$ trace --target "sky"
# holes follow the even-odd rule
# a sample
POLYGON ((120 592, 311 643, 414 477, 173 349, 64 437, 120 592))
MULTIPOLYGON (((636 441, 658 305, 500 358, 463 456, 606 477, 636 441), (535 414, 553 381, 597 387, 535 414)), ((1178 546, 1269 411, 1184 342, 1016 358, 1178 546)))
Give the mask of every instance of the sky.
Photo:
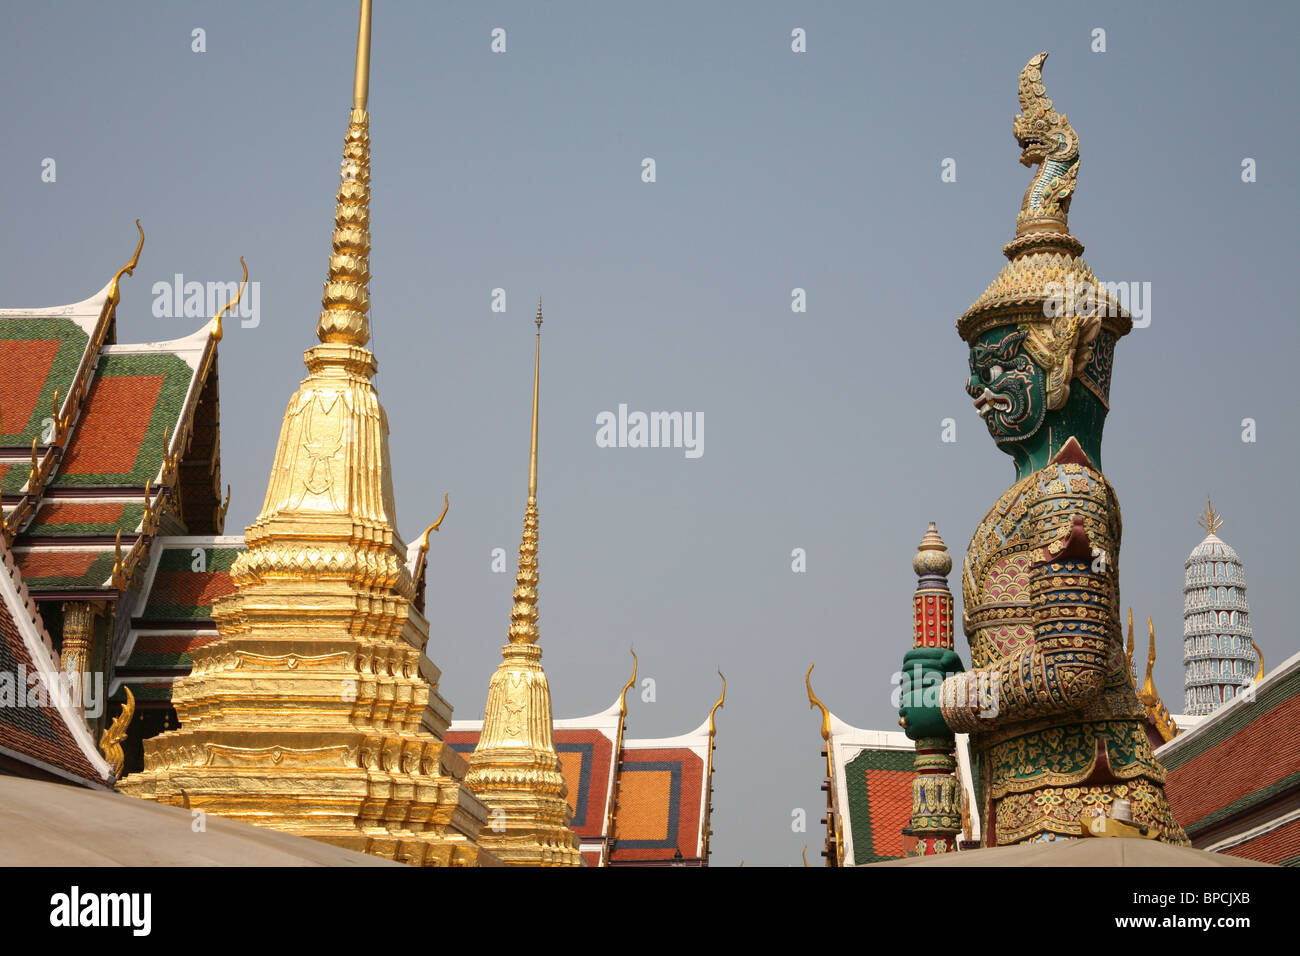
MULTIPOLYGON (((427 3, 376 0, 371 67, 373 342, 390 435, 400 531, 411 540, 452 500, 429 557, 430 652, 458 718, 479 718, 506 633, 527 485, 534 309, 544 296, 540 448, 541 640, 557 718, 600 712, 618 696, 635 646, 648 687, 630 696, 629 737, 681 735, 703 722, 727 674, 715 759, 713 865, 794 865, 823 844, 820 738, 802 683, 812 661, 817 692, 838 717, 861 728, 897 729, 889 683, 911 641, 912 553, 932 519, 959 562, 975 525, 1015 477, 1011 460, 995 448, 965 394, 966 350, 953 325, 997 273, 1029 177, 1011 132, 1019 70, 1044 50, 1046 90, 1080 135, 1082 163, 1069 223, 1101 280, 1149 284, 1149 322, 1119 342, 1102 460, 1123 508, 1121 605, 1154 620, 1160 648, 1155 681, 1171 711, 1182 711, 1182 567, 1208 495, 1227 521, 1219 534, 1243 555, 1255 638, 1272 665, 1300 649, 1286 610, 1297 540, 1297 319, 1292 288, 1300 211, 1294 172, 1297 7, 1285 4, 1113 4, 427 3), (706 424, 698 449, 599 447, 597 416, 628 411, 681 411, 706 424), (793 30, 806 31, 806 53, 791 50, 793 30)), ((0 150, 6 228, 0 232, 0 306, 52 306, 88 298, 131 256, 138 216, 149 238, 118 309, 119 342, 179 339, 207 321, 156 308, 155 283, 237 280, 241 255, 258 285, 258 318, 228 324, 220 355, 223 480, 234 488, 226 529, 237 534, 259 511, 284 407, 304 374, 300 356, 313 342, 353 79, 355 2, 27 3, 8 11, 0 52, 8 131, 0 150)))

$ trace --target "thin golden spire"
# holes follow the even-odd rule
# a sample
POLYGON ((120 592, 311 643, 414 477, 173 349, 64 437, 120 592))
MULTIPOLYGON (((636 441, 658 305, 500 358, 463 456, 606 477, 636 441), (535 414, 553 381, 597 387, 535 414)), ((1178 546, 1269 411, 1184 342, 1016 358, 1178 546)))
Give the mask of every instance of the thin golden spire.
POLYGON ((371 35, 371 0, 361 0, 354 85, 354 109, 364 110, 367 108, 371 35))
POLYGON ((1264 678, 1265 674, 1264 660, 1262 651, 1258 645, 1252 638, 1251 643, 1257 655, 1258 664, 1257 673, 1255 678, 1255 682, 1259 682, 1264 678))
POLYGON ((539 386, 540 354, 540 331, 543 320, 542 315, 542 301, 540 296, 535 323, 537 328, 537 335, 535 361, 532 418, 530 460, 529 483, 529 499, 535 498, 537 487, 539 386))
POLYGON ((1215 511, 1209 498, 1207 498, 1206 509, 1198 521, 1199 525, 1210 534, 1213 534, 1225 523, 1217 511, 1215 511))
POLYGON ((537 603, 538 599, 538 584, 539 520, 536 496, 537 491, 540 357, 541 304, 539 299, 536 340, 529 471, 529 491, 523 532, 519 549, 519 561, 509 635, 511 643, 536 644, 539 636, 537 603))
MULTIPOLYGON (((363 348, 370 340, 369 300, 368 296, 370 239, 369 223, 370 171, 367 101, 370 40, 371 0, 361 0, 354 88, 354 107, 351 111, 340 170, 341 180, 336 199, 335 227, 317 334, 321 343, 363 348)), ((348 361, 347 353, 321 355, 330 364, 348 361)), ((373 359, 365 355, 357 368, 373 375, 373 359)))
POLYGON ((502 649, 502 660, 490 681, 483 726, 465 777, 467 786, 500 817, 490 834, 485 830, 479 840, 506 862, 515 865, 583 865, 566 798, 568 794, 553 741, 554 728, 549 685, 540 662, 542 651, 538 643, 538 550, 539 522, 536 495, 537 483, 541 307, 539 301, 531 426, 529 489, 508 638, 509 642, 502 649))

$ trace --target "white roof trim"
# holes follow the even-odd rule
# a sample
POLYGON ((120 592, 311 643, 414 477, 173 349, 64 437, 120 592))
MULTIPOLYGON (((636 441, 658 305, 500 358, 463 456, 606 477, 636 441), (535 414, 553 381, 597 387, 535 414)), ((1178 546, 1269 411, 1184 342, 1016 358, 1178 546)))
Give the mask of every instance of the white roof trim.
POLYGON ((1270 833, 1293 821, 1300 820, 1300 808, 1297 808, 1249 829, 1236 833, 1203 848, 1211 852, 1220 852, 1270 833))
MULTIPOLYGON (((42 673, 56 673, 61 670, 54 661, 52 646, 48 634, 37 630, 34 605, 21 582, 17 569, 10 566, 7 554, 3 563, 7 566, 0 570, 0 597, 11 610, 14 622, 34 665, 42 673)), ((83 716, 64 695, 52 694, 50 707, 59 712, 79 749, 106 782, 114 778, 111 767, 99 752, 83 716)))
POLYGON ((79 302, 67 305, 49 307, 0 309, 0 319, 61 318, 70 319, 91 336, 97 326, 107 300, 112 283, 111 279, 105 286, 89 297, 79 302))
MULTIPOLYGON (((907 752, 915 752, 915 743, 900 731, 882 731, 857 728, 830 714, 831 734, 827 744, 832 760, 834 795, 834 812, 843 822, 847 817, 848 802, 846 765, 865 749, 907 752)), ((957 775, 969 801, 973 839, 980 839, 980 810, 976 801, 969 752, 969 735, 956 734, 957 775)), ((845 846, 844 866, 855 866, 852 826, 844 826, 841 831, 845 846)))
POLYGON ((172 340, 148 343, 121 343, 102 346, 101 354, 112 355, 174 354, 186 361, 192 369, 197 371, 203 356, 209 347, 213 324, 210 320, 203 327, 188 335, 172 340))

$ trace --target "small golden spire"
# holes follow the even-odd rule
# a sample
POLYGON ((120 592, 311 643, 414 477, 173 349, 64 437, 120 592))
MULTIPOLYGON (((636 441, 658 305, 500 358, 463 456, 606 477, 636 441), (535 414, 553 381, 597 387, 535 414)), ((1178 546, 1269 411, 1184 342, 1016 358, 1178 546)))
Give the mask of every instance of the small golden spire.
POLYGON ((807 846, 805 845, 802 850, 802 857, 803 867, 807 868, 810 866, 807 859, 807 846))
POLYGON ((370 158, 369 117, 367 111, 371 10, 371 0, 361 0, 354 88, 354 106, 350 114, 340 169, 340 183, 336 197, 335 223, 320 316, 317 326, 317 337, 322 344, 344 348, 320 350, 316 355, 322 364, 349 367, 368 376, 373 374, 373 356, 348 352, 348 347, 364 348, 370 339, 368 283, 370 278, 369 257, 371 245, 369 212, 370 196, 370 158))
POLYGON ((1144 683, 1139 694, 1140 699, 1147 705, 1153 705, 1158 702, 1159 696, 1154 684, 1153 671, 1156 660, 1156 641, 1153 620, 1150 616, 1148 620, 1149 632, 1149 650, 1144 683))
POLYGON ((819 708, 822 714, 821 733, 824 741, 828 741, 831 732, 830 715, 828 710, 815 694, 812 687, 810 677, 815 665, 810 663, 805 679, 810 709, 814 707, 819 708))
POLYGON ((519 549, 519 562, 509 636, 511 643, 535 644, 539 637, 537 604, 538 596, 538 582, 539 522, 536 496, 537 490, 540 357, 540 305, 535 357, 530 450, 529 487, 524 526, 519 549))
POLYGON ((538 556, 539 522, 536 496, 537 480, 540 358, 540 315, 539 311, 533 390, 529 487, 507 643, 502 649, 502 660, 490 681, 483 725, 464 782, 494 813, 499 810, 504 819, 480 836, 480 844, 489 848, 507 863, 518 865, 584 865, 572 827, 572 813, 566 801, 567 792, 553 740, 554 726, 549 685, 540 662, 538 598, 538 556))
POLYGON ((356 68, 354 83, 354 108, 362 110, 367 109, 370 52, 371 40, 371 0, 361 0, 361 4, 357 43, 356 68))
POLYGON ((214 341, 219 343, 223 339, 222 317, 226 312, 238 304, 242 297, 248 278, 248 271, 243 257, 241 256, 240 261, 243 272, 243 276, 235 297, 226 303, 213 317, 211 335, 214 341))
POLYGON ((1261 681, 1264 677, 1265 673, 1264 660, 1262 651, 1252 639, 1251 644, 1257 655, 1258 665, 1257 673, 1255 678, 1255 682, 1261 681))
POLYGON ((145 237, 138 218, 135 222, 139 235, 138 242, 133 255, 129 262, 117 271, 110 284, 109 295, 110 302, 115 306, 120 300, 119 281, 123 274, 132 275, 137 264, 144 243, 145 237))
POLYGON ((1224 523, 1221 517, 1212 507, 1211 500, 1207 498, 1206 510, 1197 522, 1209 534, 1214 534, 1224 523))

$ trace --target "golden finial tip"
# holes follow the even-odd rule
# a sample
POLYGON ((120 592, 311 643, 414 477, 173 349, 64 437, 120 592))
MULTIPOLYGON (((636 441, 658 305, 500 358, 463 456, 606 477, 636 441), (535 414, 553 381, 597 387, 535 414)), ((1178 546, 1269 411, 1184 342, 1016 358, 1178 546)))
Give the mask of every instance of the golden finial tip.
POLYGON ((133 275, 145 240, 145 235, 138 217, 135 222, 139 235, 138 241, 132 257, 114 276, 110 284, 110 297, 115 305, 120 300, 119 282, 123 274, 133 275))
POLYGON ((831 730, 830 713, 814 692, 811 683, 811 674, 815 665, 811 662, 805 676, 806 686, 810 709, 815 708, 820 709, 822 717, 821 734, 824 740, 828 742, 831 730))
POLYGON ((539 331, 543 321, 542 299, 539 295, 539 301, 536 316, 535 323, 539 331))
POLYGON ((709 715, 709 734, 711 741, 716 733, 715 715, 717 710, 724 706, 726 694, 726 678, 719 669, 717 672, 722 682, 722 686, 720 695, 717 701, 712 708, 709 715))
POLYGON ((1213 534, 1222 526, 1224 522, 1220 514, 1213 509, 1211 501, 1207 496, 1206 508, 1198 522, 1202 528, 1206 530, 1208 534, 1213 534))
POLYGON ((354 109, 365 110, 367 106, 371 39, 371 0, 361 0, 358 32, 356 66, 354 81, 354 109))
POLYGON ((248 280, 248 272, 244 257, 240 256, 240 261, 243 273, 236 295, 221 308, 213 317, 211 335, 214 341, 219 343, 223 339, 222 315, 239 303, 241 299, 248 280))

